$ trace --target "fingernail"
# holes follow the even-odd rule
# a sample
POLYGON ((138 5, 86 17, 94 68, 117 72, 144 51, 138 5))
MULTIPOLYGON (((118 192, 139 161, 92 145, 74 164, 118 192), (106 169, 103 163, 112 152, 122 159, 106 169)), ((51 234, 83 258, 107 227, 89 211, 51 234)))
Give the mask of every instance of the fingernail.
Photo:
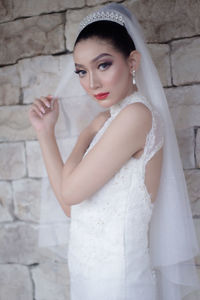
POLYGON ((41 110, 44 114, 45 112, 45 111, 43 107, 41 107, 41 110))

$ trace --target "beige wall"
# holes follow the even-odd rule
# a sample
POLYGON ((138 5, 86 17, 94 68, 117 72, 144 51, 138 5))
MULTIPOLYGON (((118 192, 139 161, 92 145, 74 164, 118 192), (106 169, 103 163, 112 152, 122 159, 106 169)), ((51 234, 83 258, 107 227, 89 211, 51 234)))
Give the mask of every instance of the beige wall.
MULTIPOLYGON (((109 1, 85 0, 9 0, 5 1, 0 0, 0 172, 0 300, 69 299, 69 279, 66 261, 55 259, 54 254, 50 252, 43 253, 35 248, 38 227, 37 222, 39 218, 40 189, 42 178, 46 175, 41 157, 39 146, 34 132, 28 120, 27 111, 34 98, 38 96, 54 93, 58 82, 62 63, 70 54, 78 25, 82 18, 97 7, 109 1), (15 285, 15 289, 11 289, 11 285, 15 285)), ((199 0, 152 0, 130 1, 121 1, 135 13, 144 29, 149 48, 163 84, 175 127, 188 188, 194 220, 198 236, 200 240, 200 108, 200 21, 199 17, 200 5, 199 0)), ((71 146, 74 138, 68 137, 68 141, 71 146)), ((200 266, 200 257, 196 257, 196 263, 200 266)), ((72 150, 69 145, 68 154, 72 150)))

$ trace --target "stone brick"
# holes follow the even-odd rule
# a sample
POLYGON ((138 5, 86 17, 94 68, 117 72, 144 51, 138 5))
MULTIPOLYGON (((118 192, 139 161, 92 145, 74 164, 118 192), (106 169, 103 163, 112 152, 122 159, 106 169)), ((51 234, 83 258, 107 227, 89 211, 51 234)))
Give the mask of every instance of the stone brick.
POLYGON ((200 103, 199 97, 200 93, 200 85, 194 85, 192 86, 182 86, 174 88, 165 88, 165 93, 170 107, 174 106, 183 105, 199 105, 200 103))
POLYGON ((196 126, 200 126, 200 105, 178 105, 180 106, 171 107, 170 110, 173 122, 176 130, 182 130, 187 128, 196 126))
POLYGON ((84 0, 57 0, 55 1, 51 0, 47 0, 39 1, 35 2, 31 0, 25 0, 27 1, 21 0, 17 0, 13 1, 13 14, 15 18, 25 16, 29 16, 38 15, 42 13, 48 13, 61 11, 65 10, 69 8, 79 8, 84 6, 85 2, 84 0))
MULTIPOLYGON (((96 114, 98 112, 103 109, 99 108, 98 104, 83 95, 75 96, 71 97, 69 96, 61 99, 59 116, 55 131, 58 138, 67 138, 75 135, 77 136, 83 128, 85 128, 96 114), (64 114, 66 114, 68 119, 67 120, 64 114)), ((29 121, 28 112, 30 105, 17 105, 19 106, 0 107, 0 141, 19 141, 23 140, 36 139, 36 134, 34 129, 29 121)), ((71 91, 72 95, 75 92, 71 91)))
POLYGON ((197 35, 199 34, 200 30, 199 12, 200 8, 200 4, 198 0, 185 0, 183 6, 183 1, 180 0, 176 1, 167 1, 141 0, 139 1, 125 1, 124 4, 134 13, 144 29, 144 31, 147 41, 152 42, 165 42, 174 39, 197 35))
POLYGON ((41 181, 39 180, 25 178, 25 179, 13 181, 13 188, 14 212, 16 217, 20 220, 37 222, 39 221, 40 213, 40 209, 41 187, 41 181))
POLYGON ((30 264, 38 262, 39 258, 39 254, 36 249, 37 243, 36 245, 37 237, 37 229, 33 225, 13 223, 8 225, 0 226, 0 245, 1 243, 0 252, 0 263, 13 263, 26 264, 30 264))
POLYGON ((184 169, 188 169, 195 168, 195 164, 194 149, 195 145, 194 128, 190 127, 176 132, 177 136, 178 143, 183 166, 184 169))
POLYGON ((32 103, 34 99, 38 97, 43 96, 50 94, 53 94, 58 84, 59 77, 58 75, 60 71, 59 61, 59 57, 47 56, 40 56, 38 57, 30 58, 19 61, 18 65, 21 82, 21 85, 23 93, 23 103, 32 103))
POLYGON ((170 86, 171 84, 170 66, 169 55, 169 46, 167 45, 152 44, 148 44, 148 47, 152 56, 152 58, 157 69, 163 86, 170 86))
MULTIPOLYGON (((93 6, 96 5, 103 4, 108 2, 108 0, 86 0, 86 4, 89 5, 93 6)), ((115 0, 115 2, 121 2, 121 0, 115 0)))
POLYGON ((42 156, 42 154, 39 143, 38 141, 27 141, 26 144, 27 165, 28 171, 28 176, 31 177, 42 177, 47 176, 47 172, 46 172, 42 156))
POLYGON ((83 18, 94 11, 96 11, 99 7, 100 6, 96 6, 92 8, 86 8, 79 10, 68 10, 66 14, 66 23, 65 30, 66 42, 66 46, 68 50, 73 51, 73 47, 78 31, 79 25, 83 18))
POLYGON ((42 300, 44 299, 53 300, 57 299, 62 300, 69 300, 69 279, 68 268, 67 264, 61 264, 55 263, 51 262, 53 263, 44 263, 32 268, 32 275, 34 283, 35 289, 35 296, 37 300, 42 300))
MULTIPOLYGON (((195 229, 197 237, 198 243, 200 246, 200 219, 198 218, 194 218, 193 221, 194 221, 195 229)), ((200 266, 200 255, 199 255, 195 257, 195 263, 200 266)))
MULTIPOLYGON (((26 178, 24 179, 13 182, 14 206, 14 213, 16 218, 21 221, 38 223, 38 225, 44 225, 44 223, 55 222, 53 223, 62 222, 62 229, 61 236, 64 230, 64 236, 63 240, 66 245, 68 243, 67 238, 67 234, 70 218, 66 216, 62 209, 60 204, 55 195, 51 186, 48 178, 44 178, 40 180, 26 178)), ((52 235, 51 227, 47 227, 48 233, 52 235)), ((44 230, 41 230, 39 234, 42 232, 43 235, 44 230)), ((41 237, 38 238, 41 240, 41 237)))
POLYGON ((37 98, 50 94, 60 96, 59 92, 60 93, 64 94, 67 98, 83 94, 83 90, 80 85, 78 77, 74 73, 74 64, 72 55, 63 55, 55 57, 49 56, 43 56, 27 59, 22 60, 18 63, 19 67, 19 72, 21 80, 21 85, 23 93, 23 103, 32 103, 36 97, 37 98), (64 86, 66 85, 66 81, 68 83, 65 91, 64 86), (69 88, 69 87, 73 86, 73 89, 69 88))
MULTIPOLYGON (((190 293, 182 299, 187 300, 189 300, 200 299, 200 291, 199 289, 195 291, 191 293, 190 293)), ((199 278, 200 281, 200 269, 198 265, 197 268, 197 274, 199 278)))
POLYGON ((1 181, 0 184, 0 222, 13 221, 12 208, 12 194, 11 185, 10 183, 5 181, 1 181))
POLYGON ((200 38, 190 38, 172 42, 172 51, 171 55, 172 63, 172 71, 173 83, 176 85, 187 84, 195 82, 200 82, 200 71, 199 73, 200 65, 200 38))
POLYGON ((1 264, 0 281, 1 290, 0 291, 0 296, 1 300, 14 300, 18 299, 23 300, 32 300, 33 290, 33 288, 31 280, 29 273, 28 267, 23 265, 8 264, 6 265, 1 264))
POLYGON ((14 204, 14 212, 17 219, 24 221, 28 221, 44 223, 45 222, 51 221, 55 222, 68 221, 68 218, 66 221, 66 216, 63 211, 59 204, 59 203, 54 194, 50 184, 48 178, 45 178, 41 180, 26 178, 25 179, 19 180, 13 182, 14 204))
POLYGON ((64 41, 64 14, 52 14, 50 15, 46 15, 23 19, 18 20, 4 24, 0 24, 0 64, 2 65, 9 64, 17 62, 18 59, 35 55, 57 53, 65 50, 64 41))
MULTIPOLYGON (((10 235, 14 234, 13 231, 20 237, 21 241, 24 245, 23 249, 26 261, 32 259, 38 259, 41 261, 44 259, 49 259, 55 257, 57 260, 58 256, 62 260, 67 258, 68 234, 70 218, 66 216, 54 194, 53 190, 47 177, 41 180, 37 180, 27 178, 13 182, 14 204, 14 211, 16 219, 26 223, 15 224, 15 227, 5 229, 8 231, 10 230, 10 235), (63 242, 62 246, 52 248, 52 243, 55 239, 63 242), (35 226, 31 226, 25 230, 23 226, 31 223, 35 223, 35 226), (29 244, 33 249, 34 255, 30 256, 29 244), (51 227, 54 222, 55 226, 51 227), (30 238, 26 236, 30 234, 30 238), (46 244, 46 240, 48 240, 48 244, 46 244)), ((15 261, 15 256, 11 253, 11 258, 15 261)), ((6 239, 5 244, 6 246, 6 239)))
POLYGON ((0 141, 17 141, 36 138, 35 137, 35 133, 32 127, 28 117, 28 112, 29 106, 27 105, 18 105, 14 106, 0 107, 0 141))
POLYGON ((200 216, 200 184, 199 186, 200 178, 200 171, 198 170, 192 169, 194 170, 186 170, 184 171, 187 184, 189 197, 191 202, 191 205, 193 216, 200 216))
POLYGON ((15 104, 19 103, 20 97, 20 81, 16 66, 10 66, 6 67, 0 68, 0 105, 8 105, 15 104))
POLYGON ((25 160, 24 145, 21 143, 1 143, 0 146, 0 158, 1 156, 0 165, 0 179, 5 180, 13 179, 17 179, 25 176, 26 172, 25 165, 25 160))
POLYGON ((200 168, 200 127, 197 131, 196 138, 196 146, 195 151, 196 159, 197 167, 200 168))
MULTIPOLYGON (((28 176, 31 177, 45 177, 48 175, 47 174, 43 160, 42 154, 39 143, 38 141, 29 141, 27 142, 26 143, 27 165, 28 171, 28 176)), ((73 149, 74 146, 76 142, 76 138, 74 137, 64 140, 57 139, 57 143, 63 160, 64 163, 73 149)))
POLYGON ((57 253, 49 248, 47 247, 38 248, 38 229, 39 229, 38 225, 33 225, 26 223, 20 223, 16 222, 11 224, 5 224, 0 226, 0 263, 11 263, 26 264, 24 265, 44 262, 48 262, 56 259, 59 262, 64 262, 63 257, 67 252, 67 248, 61 247, 57 247, 57 253))
POLYGON ((0 0, 0 23, 3 22, 7 21, 11 19, 12 19, 12 5, 13 1, 11 0, 3 1, 5 0, 0 0))

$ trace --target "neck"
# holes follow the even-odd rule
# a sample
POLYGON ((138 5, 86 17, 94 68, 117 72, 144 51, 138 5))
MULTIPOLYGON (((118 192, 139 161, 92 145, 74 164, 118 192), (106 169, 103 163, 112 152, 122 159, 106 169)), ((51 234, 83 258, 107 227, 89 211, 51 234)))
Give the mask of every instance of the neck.
POLYGON ((127 94, 127 96, 129 96, 133 93, 137 91, 138 91, 138 89, 136 85, 131 85, 131 86, 127 94))
POLYGON ((137 86, 136 85, 132 85, 131 87, 123 98, 123 99, 122 99, 118 102, 113 105, 117 104, 116 105, 120 103, 120 104, 123 103, 124 100, 125 99, 130 96, 135 92, 138 92, 137 86))

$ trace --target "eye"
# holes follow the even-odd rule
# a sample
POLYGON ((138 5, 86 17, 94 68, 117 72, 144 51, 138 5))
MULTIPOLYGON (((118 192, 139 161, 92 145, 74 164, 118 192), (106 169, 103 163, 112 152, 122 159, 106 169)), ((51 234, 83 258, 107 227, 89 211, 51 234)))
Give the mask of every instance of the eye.
POLYGON ((86 71, 84 70, 75 70, 74 72, 80 76, 78 77, 82 77, 80 78, 84 77, 85 73, 86 75, 86 71))
POLYGON ((98 68, 103 71, 104 70, 105 70, 111 66, 112 64, 112 62, 105 62, 100 64, 99 63, 98 68))

